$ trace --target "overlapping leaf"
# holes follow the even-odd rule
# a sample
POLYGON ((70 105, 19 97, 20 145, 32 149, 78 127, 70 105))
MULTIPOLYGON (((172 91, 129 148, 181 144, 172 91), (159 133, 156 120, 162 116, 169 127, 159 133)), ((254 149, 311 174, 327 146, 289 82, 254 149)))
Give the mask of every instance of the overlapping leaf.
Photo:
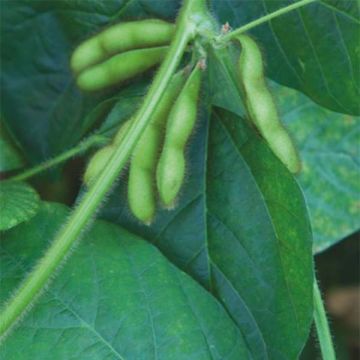
MULTIPOLYGON (((229 359, 247 359, 246 348, 241 334, 220 304, 193 280, 170 264, 153 246, 117 226, 97 221, 58 274, 55 279, 13 331, 3 342, 0 358, 5 360, 49 359, 60 360, 73 358, 98 360, 111 359, 172 359, 176 360, 229 359)), ((68 212, 63 206, 43 203, 37 216, 28 223, 7 232, 0 246, 1 266, 1 301, 6 299, 37 260, 58 228, 66 219, 68 212)))

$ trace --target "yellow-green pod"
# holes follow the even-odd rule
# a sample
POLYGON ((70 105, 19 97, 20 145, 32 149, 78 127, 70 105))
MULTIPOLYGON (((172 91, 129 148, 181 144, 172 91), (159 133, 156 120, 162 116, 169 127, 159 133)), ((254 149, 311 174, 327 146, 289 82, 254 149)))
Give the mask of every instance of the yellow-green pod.
POLYGON ((200 89, 202 70, 197 65, 187 80, 179 96, 172 107, 166 126, 166 131, 164 144, 158 164, 156 172, 157 186, 161 201, 167 207, 172 207, 180 190, 184 180, 185 174, 185 146, 194 128, 197 116, 197 103, 200 89))
POLYGON ((120 127, 115 136, 113 140, 113 144, 115 145, 119 145, 122 141, 126 135, 132 122, 132 118, 126 120, 120 127))
POLYGON ((263 61, 261 52, 255 41, 250 37, 246 35, 240 35, 238 38, 242 48, 239 60, 238 66, 240 81, 243 87, 245 94, 245 102, 250 118, 254 123, 263 137, 267 142, 270 148, 274 153, 292 173, 296 173, 300 171, 301 167, 301 163, 295 146, 290 136, 282 124, 279 117, 275 103, 265 81, 263 61))
POLYGON ((146 71, 162 61, 169 47, 165 46, 137 50, 133 50, 116 55, 100 64, 96 65, 85 70, 77 76, 77 84, 80 89, 86 91, 97 91, 126 80, 146 71))
POLYGON ((112 145, 108 145, 103 148, 97 151, 91 158, 88 164, 84 175, 83 178, 84 183, 88 186, 90 186, 94 179, 96 179, 102 171, 107 163, 114 152, 116 148, 112 145))
POLYGON ((147 19, 143 20, 123 23, 114 25, 96 35, 80 44, 74 51, 71 60, 71 67, 74 72, 78 73, 91 66, 99 63, 105 60, 111 56, 118 53, 141 48, 146 48, 160 46, 169 44, 174 33, 175 25, 156 19, 147 19))
POLYGON ((139 141, 134 150, 130 164, 128 188, 128 201, 131 211, 136 218, 146 224, 150 224, 155 215, 156 207, 156 195, 155 176, 156 166, 162 143, 164 134, 163 128, 165 124, 171 108, 185 81, 184 73, 178 73, 173 76, 163 96, 155 109, 149 124, 139 141))
POLYGON ((154 176, 154 171, 156 167, 156 161, 161 143, 161 132, 156 128, 149 125, 135 149, 130 164, 128 186, 128 201, 129 207, 133 215, 142 222, 146 224, 150 224, 155 216, 156 204, 156 193, 154 189, 154 185, 155 181, 154 176))

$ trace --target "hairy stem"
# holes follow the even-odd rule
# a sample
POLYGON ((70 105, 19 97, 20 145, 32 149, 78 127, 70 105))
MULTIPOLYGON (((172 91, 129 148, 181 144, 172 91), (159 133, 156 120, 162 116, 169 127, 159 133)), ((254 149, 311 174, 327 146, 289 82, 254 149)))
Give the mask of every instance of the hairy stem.
POLYGON ((204 0, 185 0, 177 22, 177 30, 166 57, 157 74, 147 94, 141 107, 137 113, 125 139, 119 145, 102 172, 73 211, 67 223, 61 228, 47 252, 20 286, 13 297, 2 311, 0 321, 0 337, 4 337, 11 327, 23 313, 36 296, 43 288, 60 263, 69 252, 70 248, 94 215, 101 202, 125 165, 133 149, 149 122, 156 106, 160 100, 174 72, 179 64, 188 42, 196 35, 197 22, 202 15, 198 5, 204 0))
POLYGON ((20 181, 25 180, 39 173, 44 171, 65 161, 87 150, 91 147, 97 145, 105 144, 107 139, 105 136, 97 135, 93 135, 91 136, 74 147, 47 161, 44 162, 17 175, 11 177, 7 180, 16 181, 20 181))
POLYGON ((221 37, 221 41, 225 42, 231 40, 235 38, 239 35, 251 29, 271 20, 275 18, 288 13, 294 10, 319 0, 302 0, 288 6, 282 8, 267 15, 257 19, 221 37))
POLYGON ((329 327, 324 306, 318 284, 316 280, 314 282, 314 318, 318 337, 323 360, 336 360, 335 352, 329 327))

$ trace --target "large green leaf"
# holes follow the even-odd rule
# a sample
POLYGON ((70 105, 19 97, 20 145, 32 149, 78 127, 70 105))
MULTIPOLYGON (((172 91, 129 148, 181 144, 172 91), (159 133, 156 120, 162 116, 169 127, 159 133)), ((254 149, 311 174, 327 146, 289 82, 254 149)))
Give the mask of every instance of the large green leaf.
POLYGON ((304 192, 309 210, 314 236, 314 252, 322 251, 360 228, 359 205, 360 182, 359 177, 360 172, 359 155, 360 133, 360 118, 339 114, 325 109, 317 105, 298 92, 279 86, 273 86, 273 92, 283 119, 289 130, 294 137, 298 145, 303 163, 303 169, 298 179, 304 192))
MULTIPOLYGON (((267 72, 270 77, 280 83, 300 90, 320 104, 338 112, 353 114, 360 114, 359 100, 360 96, 360 54, 359 50, 360 10, 358 2, 351 0, 321 0, 270 21, 250 31, 260 43, 264 50, 265 60, 267 64, 267 72)), ((292 3, 288 0, 234 0, 228 1, 212 0, 213 9, 217 17, 222 23, 229 22, 233 28, 239 27, 292 3)))
POLYGON ((237 87, 237 77, 232 64, 238 55, 229 48, 214 52, 208 61, 212 87, 212 102, 218 106, 231 110, 233 113, 218 110, 212 120, 209 145, 207 180, 208 202, 208 238, 215 288, 219 297, 223 300, 235 320, 248 336, 247 341, 257 358, 291 359, 297 357, 304 343, 302 339, 306 339, 312 319, 312 299, 311 288, 313 279, 312 268, 310 225, 304 200, 300 189, 295 180, 259 137, 244 116, 244 109, 237 87), (238 99, 234 98, 237 91, 238 99))
MULTIPOLYGON (((98 220, 35 304, 3 343, 0 358, 6 360, 47 359, 125 359, 129 360, 174 359, 194 360, 211 359, 247 359, 246 348, 241 334, 219 303, 195 282, 168 262, 153 246, 117 226, 98 220)), ((0 249, 1 259, 1 299, 6 299, 41 255, 58 228, 68 218, 67 208, 56 204, 44 203, 36 217, 29 222, 5 233, 0 249)))
POLYGON ((310 289, 313 281, 311 247, 311 229, 301 191, 293 177, 272 153, 261 139, 244 125, 237 116, 222 112, 212 119, 213 123, 210 134, 207 181, 208 201, 208 241, 212 263, 214 289, 226 305, 239 326, 246 331, 249 345, 259 359, 295 359, 307 338, 312 318, 312 294, 310 289))

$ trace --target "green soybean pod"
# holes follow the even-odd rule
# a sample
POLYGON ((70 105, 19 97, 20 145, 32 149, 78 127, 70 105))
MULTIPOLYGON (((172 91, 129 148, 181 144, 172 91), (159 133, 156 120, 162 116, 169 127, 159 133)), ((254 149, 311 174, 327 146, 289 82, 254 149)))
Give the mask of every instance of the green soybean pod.
POLYGON ((145 224, 150 224, 155 215, 156 207, 156 198, 155 175, 157 162, 163 139, 163 128, 165 124, 171 108, 175 100, 184 84, 185 80, 185 75, 181 72, 174 75, 171 80, 166 91, 155 109, 149 124, 145 130, 134 150, 130 165, 128 187, 128 201, 130 209, 134 216, 145 224))
POLYGON ((169 47, 165 46, 145 49, 133 50, 116 55, 102 63, 89 68, 78 75, 77 80, 77 84, 80 89, 86 91, 93 91, 100 90, 133 77, 140 73, 144 72, 159 63, 164 57, 169 47))
POLYGON ((197 103, 200 90, 202 71, 198 65, 197 65, 187 80, 172 108, 166 126, 166 131, 164 144, 157 167, 156 174, 157 186, 161 201, 167 207, 172 207, 184 181, 185 173, 185 146, 194 128, 197 116, 197 103))
POLYGON ((113 140, 113 144, 115 145, 119 145, 122 141, 126 135, 132 122, 132 118, 126 120, 120 127, 115 136, 113 140))
POLYGON ((279 117, 275 103, 265 81, 263 61, 261 52, 255 41, 250 37, 246 35, 240 35, 238 38, 242 48, 238 64, 239 75, 245 94, 245 104, 251 119, 275 155, 280 159, 290 172, 295 173, 299 172, 301 168, 301 163, 295 146, 290 136, 282 124, 279 117))
POLYGON ((96 152, 91 158, 88 164, 84 175, 83 178, 84 183, 88 186, 90 186, 94 179, 96 179, 104 168, 106 164, 107 163, 114 152, 116 148, 112 145, 107 145, 101 149, 96 152))
POLYGON ((91 66, 103 61, 112 55, 134 49, 146 48, 165 45, 169 44, 174 33, 175 25, 158 19, 147 19, 143 20, 123 23, 114 25, 82 43, 75 49, 71 58, 71 67, 74 72, 78 73, 91 66))

